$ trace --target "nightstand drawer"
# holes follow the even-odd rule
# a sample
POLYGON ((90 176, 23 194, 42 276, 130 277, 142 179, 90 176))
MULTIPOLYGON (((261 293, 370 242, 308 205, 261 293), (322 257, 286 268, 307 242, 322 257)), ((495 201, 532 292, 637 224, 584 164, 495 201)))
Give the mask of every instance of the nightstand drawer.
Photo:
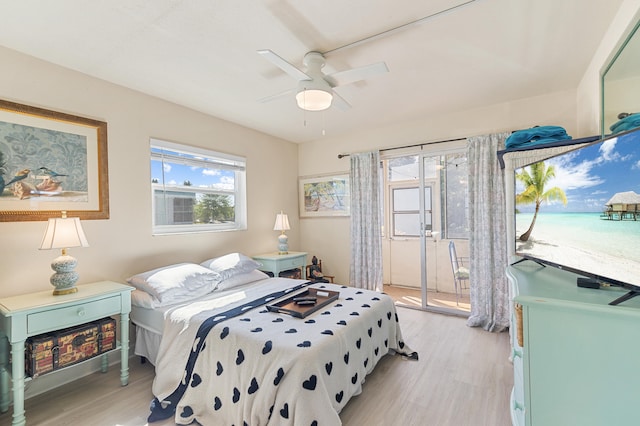
POLYGON ((89 322, 121 311, 121 297, 118 295, 112 297, 90 302, 67 307, 29 314, 27 317, 27 331, 29 335, 39 334, 45 332, 55 330, 89 322))
POLYGON ((280 269, 284 270, 296 268, 303 266, 300 258, 296 258, 298 259, 285 259, 279 262, 279 265, 280 269))

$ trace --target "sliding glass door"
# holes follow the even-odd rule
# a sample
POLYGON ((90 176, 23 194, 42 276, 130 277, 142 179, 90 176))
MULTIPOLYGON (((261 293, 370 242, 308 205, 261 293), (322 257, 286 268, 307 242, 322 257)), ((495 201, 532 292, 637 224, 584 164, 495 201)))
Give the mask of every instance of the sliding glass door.
POLYGON ((468 312, 468 286, 461 288, 455 283, 449 252, 449 244, 453 241, 459 258, 468 254, 467 195, 466 156, 463 151, 439 154, 417 154, 385 159, 386 192, 385 197, 385 216, 388 230, 385 234, 384 254, 386 267, 385 280, 390 291, 397 295, 398 303, 422 309, 468 312))

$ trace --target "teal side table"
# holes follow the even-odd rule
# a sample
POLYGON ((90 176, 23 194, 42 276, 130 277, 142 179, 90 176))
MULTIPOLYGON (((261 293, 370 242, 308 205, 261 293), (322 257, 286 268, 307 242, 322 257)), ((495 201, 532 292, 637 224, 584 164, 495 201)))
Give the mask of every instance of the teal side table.
MULTIPOLYGON (((131 286, 108 281, 103 281, 78 286, 78 292, 65 295, 53 295, 51 290, 0 299, 0 411, 7 412, 9 407, 9 375, 13 384, 13 407, 12 426, 24 426, 26 422, 24 407, 25 373, 25 342, 28 337, 83 324, 109 316, 120 314, 121 385, 127 385, 129 377, 128 361, 129 351, 129 314, 131 310, 131 286), (9 344, 11 355, 11 372, 9 372, 9 344)), ((102 358, 102 370, 106 372, 107 362, 107 353, 102 358)))
POLYGON ((253 259, 262 264, 262 265, 259 269, 265 272, 269 272, 273 273, 274 277, 278 277, 280 272, 300 267, 302 279, 306 279, 307 252, 290 252, 287 254, 279 254, 275 252, 270 253, 253 256, 253 259))

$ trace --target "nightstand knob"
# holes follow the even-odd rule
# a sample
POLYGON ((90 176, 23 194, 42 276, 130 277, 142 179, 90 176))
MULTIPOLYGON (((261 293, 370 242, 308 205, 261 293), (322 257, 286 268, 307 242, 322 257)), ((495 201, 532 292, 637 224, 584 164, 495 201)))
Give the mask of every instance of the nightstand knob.
POLYGON ((78 310, 78 315, 79 317, 83 317, 85 314, 85 310, 86 309, 82 308, 78 310))

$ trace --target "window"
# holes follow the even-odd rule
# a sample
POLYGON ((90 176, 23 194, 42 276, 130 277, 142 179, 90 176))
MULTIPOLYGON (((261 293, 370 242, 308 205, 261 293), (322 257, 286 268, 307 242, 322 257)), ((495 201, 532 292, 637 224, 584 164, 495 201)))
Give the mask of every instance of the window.
POLYGON ((194 220, 194 198, 189 196, 185 197, 179 197, 173 199, 173 220, 175 224, 193 224, 194 220))
POLYGON ((391 217, 391 230, 390 237, 420 237, 421 222, 428 237, 435 231, 442 232, 442 238, 468 238, 468 222, 467 167, 466 152, 455 152, 442 155, 422 156, 424 186, 424 216, 421 221, 419 203, 420 155, 410 155, 386 159, 389 194, 389 205, 391 217))
POLYGON ((187 146, 151 138, 151 176, 153 227, 153 234, 162 234, 232 230, 246 229, 246 162, 245 158, 187 146))
MULTIPOLYGON (((393 236, 398 237, 416 237, 420 236, 419 187, 409 187, 407 188, 392 188, 392 200, 393 236)), ((425 217, 423 221, 425 229, 428 233, 432 231, 432 215, 431 186, 424 187, 425 217)))

